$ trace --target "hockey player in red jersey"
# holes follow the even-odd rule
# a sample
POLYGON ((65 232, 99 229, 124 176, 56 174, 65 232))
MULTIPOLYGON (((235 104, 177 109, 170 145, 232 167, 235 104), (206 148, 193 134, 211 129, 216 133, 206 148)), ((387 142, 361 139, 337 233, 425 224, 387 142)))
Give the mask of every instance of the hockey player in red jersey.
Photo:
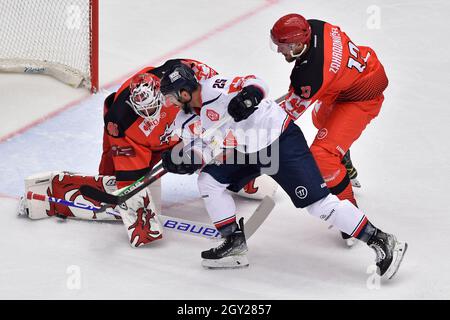
MULTIPOLYGON (((290 78, 291 82, 288 95, 282 106, 289 115, 296 119, 310 106, 314 104, 312 115, 313 122, 318 131, 314 141, 310 147, 330 191, 341 199, 346 199, 357 205, 350 180, 357 175, 349 157, 349 148, 360 136, 366 127, 378 114, 384 99, 383 92, 389 83, 383 67, 373 49, 355 44, 339 27, 320 20, 307 20, 299 14, 289 14, 282 17, 275 23, 270 31, 273 47, 282 54, 287 62, 295 62, 290 78)), ((344 233, 343 238, 349 238, 344 233)))
POLYGON ((178 111, 177 107, 170 103, 165 103, 159 88, 159 77, 174 64, 183 62, 193 69, 198 80, 205 79, 217 75, 216 71, 204 64, 197 61, 184 59, 174 59, 168 61, 160 67, 148 67, 142 70, 128 80, 114 93, 105 100, 104 117, 104 126, 103 153, 98 172, 102 175, 112 175, 116 176, 118 188, 125 187, 138 179, 150 170, 160 159, 160 153, 178 142, 170 139, 170 127, 178 111), (155 82, 158 88, 150 88, 155 82))
POLYGON ((310 214, 324 221, 366 243, 376 251, 376 261, 380 275, 391 278, 397 271, 407 247, 407 243, 398 241, 394 235, 386 233, 374 226, 362 211, 347 200, 340 200, 328 190, 300 129, 273 100, 267 99, 268 91, 267 85, 260 79, 254 76, 228 78, 219 75, 202 81, 197 81, 191 69, 179 64, 166 73, 161 80, 161 90, 165 96, 181 108, 174 123, 174 129, 187 145, 183 150, 175 148, 162 154, 163 167, 170 172, 181 174, 192 173, 200 169, 198 187, 209 215, 224 239, 223 243, 215 248, 202 252, 203 266, 210 268, 235 268, 248 266, 246 237, 242 219, 237 224, 236 217, 236 209, 233 198, 224 191, 231 186, 239 188, 249 180, 264 172, 271 176, 283 189, 288 195, 296 208, 306 208, 310 214))
MULTIPOLYGON (((34 175, 26 179, 26 194, 19 209, 33 219, 39 219, 51 216, 71 217, 89 220, 116 220, 117 216, 110 215, 104 212, 97 213, 71 207, 58 203, 46 203, 33 198, 32 193, 99 207, 99 201, 84 198, 79 191, 79 187, 86 184, 91 185, 103 191, 111 192, 127 186, 148 172, 160 159, 160 152, 169 149, 179 142, 171 140, 169 129, 178 111, 177 107, 166 101, 160 91, 160 76, 174 64, 182 63, 191 68, 199 80, 214 76, 218 73, 206 65, 194 60, 182 59, 173 59, 158 67, 148 67, 138 72, 124 83, 118 90, 107 97, 104 106, 104 124, 103 153, 97 177, 67 172, 50 172, 34 175)), ((149 191, 145 189, 128 201, 125 206, 116 206, 124 224, 132 246, 138 247, 162 238, 162 229, 158 221, 154 201, 149 191)))

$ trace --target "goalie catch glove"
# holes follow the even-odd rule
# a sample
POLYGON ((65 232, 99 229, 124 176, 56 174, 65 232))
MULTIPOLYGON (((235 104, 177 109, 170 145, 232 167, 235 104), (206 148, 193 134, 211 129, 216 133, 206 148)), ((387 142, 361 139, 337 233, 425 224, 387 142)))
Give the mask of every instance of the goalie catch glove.
POLYGON ((168 172, 178 174, 192 174, 196 171, 202 167, 202 161, 201 156, 196 153, 192 149, 186 153, 183 153, 183 150, 178 151, 178 147, 175 147, 171 150, 166 151, 161 154, 162 164, 163 168, 168 172))
POLYGON ((228 112, 234 120, 234 121, 239 122, 246 119, 258 109, 256 106, 259 104, 264 97, 264 94, 261 89, 253 85, 248 86, 243 88, 229 103, 228 108, 228 112))

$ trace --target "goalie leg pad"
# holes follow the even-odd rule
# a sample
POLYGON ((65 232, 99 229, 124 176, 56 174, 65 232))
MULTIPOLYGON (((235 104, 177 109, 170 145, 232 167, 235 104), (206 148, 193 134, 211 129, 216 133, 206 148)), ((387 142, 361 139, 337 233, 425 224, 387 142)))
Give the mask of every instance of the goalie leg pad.
POLYGON ((126 202, 119 206, 118 210, 120 213, 129 238, 130 245, 134 248, 140 247, 162 238, 162 228, 157 216, 154 204, 149 191, 147 188, 141 191, 126 202))
POLYGON ((41 219, 53 216, 61 216, 87 220, 117 220, 118 218, 105 212, 99 213, 78 208, 70 207, 61 204, 44 201, 29 195, 33 194, 38 195, 43 195, 77 203, 100 207, 99 202, 84 198, 78 190, 81 185, 88 184, 105 191, 112 192, 116 190, 116 179, 112 176, 89 176, 67 172, 55 171, 39 173, 25 178, 25 194, 23 202, 18 209, 27 214, 30 219, 41 219))

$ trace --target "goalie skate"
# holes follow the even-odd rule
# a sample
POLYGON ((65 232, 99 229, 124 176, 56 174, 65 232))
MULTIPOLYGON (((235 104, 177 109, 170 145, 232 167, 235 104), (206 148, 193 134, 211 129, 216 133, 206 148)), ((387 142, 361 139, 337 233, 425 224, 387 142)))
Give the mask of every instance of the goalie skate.
POLYGON ((25 197, 22 196, 19 201, 17 209, 17 214, 20 216, 25 215, 23 216, 28 216, 29 214, 28 208, 27 206, 25 197))

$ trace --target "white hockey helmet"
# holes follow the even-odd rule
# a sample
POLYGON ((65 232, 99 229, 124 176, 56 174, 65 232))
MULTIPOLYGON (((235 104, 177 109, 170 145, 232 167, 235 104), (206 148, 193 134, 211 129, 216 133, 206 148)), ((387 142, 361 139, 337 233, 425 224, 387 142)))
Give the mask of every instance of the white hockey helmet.
POLYGON ((138 115, 148 120, 159 118, 160 111, 165 101, 164 97, 160 90, 160 82, 159 78, 152 74, 148 73, 142 73, 134 76, 131 80, 129 88, 130 88, 130 102, 133 109, 138 115))

